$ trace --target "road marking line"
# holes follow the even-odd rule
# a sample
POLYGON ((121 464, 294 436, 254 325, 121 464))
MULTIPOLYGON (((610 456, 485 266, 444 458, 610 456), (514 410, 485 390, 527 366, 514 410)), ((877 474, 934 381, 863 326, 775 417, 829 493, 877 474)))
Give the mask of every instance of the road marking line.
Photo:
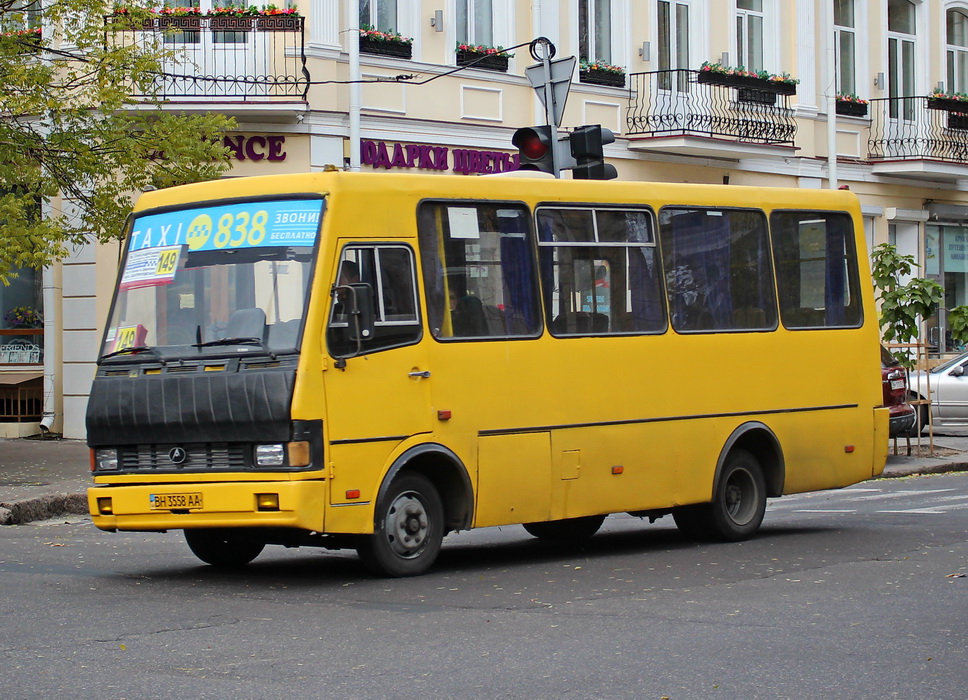
POLYGON ((855 513, 858 512, 854 509, 799 509, 792 512, 807 513, 855 513))
POLYGON ((876 513, 895 514, 945 514, 946 511, 938 509, 909 509, 905 510, 882 510, 876 511, 876 513))
POLYGON ((936 493, 942 493, 954 491, 956 489, 935 489, 931 490, 902 490, 884 493, 879 495, 865 496, 860 496, 855 500, 865 502, 889 499, 915 495, 920 496, 936 493))

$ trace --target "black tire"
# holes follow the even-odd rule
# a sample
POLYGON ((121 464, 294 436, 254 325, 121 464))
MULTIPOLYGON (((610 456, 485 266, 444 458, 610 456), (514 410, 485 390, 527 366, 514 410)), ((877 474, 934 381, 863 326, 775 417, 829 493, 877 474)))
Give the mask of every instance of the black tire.
POLYGON ((731 452, 724 463, 711 503, 681 507, 674 510, 673 516, 679 530, 688 537, 714 539, 724 541, 739 541, 751 537, 761 525, 766 510, 766 492, 764 475, 758 461, 752 454, 744 450, 737 449, 731 452))
POLYGON ((264 549, 266 543, 246 537, 244 531, 234 530, 204 529, 186 529, 185 536, 188 546, 195 556, 205 563, 222 568, 236 568, 246 565, 256 558, 264 549))
POLYGON ((537 538, 557 542, 577 542, 589 539, 599 530, 606 516, 588 516, 552 521, 522 524, 528 533, 537 538))
POLYGON ((365 538, 356 550, 365 566, 375 574, 394 577, 411 576, 421 574, 431 567, 439 553, 444 532, 443 506, 437 490, 429 480, 418 474, 408 474, 395 479, 377 504, 375 520, 374 534, 365 538))

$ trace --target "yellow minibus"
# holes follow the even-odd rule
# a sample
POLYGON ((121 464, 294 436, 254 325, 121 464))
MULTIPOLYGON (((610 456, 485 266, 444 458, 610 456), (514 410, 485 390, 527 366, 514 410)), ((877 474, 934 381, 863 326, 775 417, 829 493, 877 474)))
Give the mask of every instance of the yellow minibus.
POLYGON ((858 200, 851 192, 634 182, 331 172, 225 180, 144 193, 131 216, 86 418, 94 479, 88 502, 95 526, 108 531, 183 531, 193 553, 208 564, 231 567, 251 562, 267 544, 356 549, 367 568, 390 577, 419 574, 432 565, 448 531, 517 523, 538 538, 572 541, 593 536, 609 513, 672 517, 685 536, 740 541, 758 531, 770 496, 847 486, 881 473, 887 453, 888 413, 881 401, 878 330, 858 200))

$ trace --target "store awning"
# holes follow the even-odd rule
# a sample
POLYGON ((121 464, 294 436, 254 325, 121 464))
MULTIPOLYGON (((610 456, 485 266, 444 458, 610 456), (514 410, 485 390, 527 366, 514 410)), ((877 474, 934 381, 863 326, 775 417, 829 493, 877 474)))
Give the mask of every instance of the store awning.
POLYGON ((16 386, 34 380, 43 378, 43 371, 37 371, 4 372, 0 371, 0 386, 16 386))

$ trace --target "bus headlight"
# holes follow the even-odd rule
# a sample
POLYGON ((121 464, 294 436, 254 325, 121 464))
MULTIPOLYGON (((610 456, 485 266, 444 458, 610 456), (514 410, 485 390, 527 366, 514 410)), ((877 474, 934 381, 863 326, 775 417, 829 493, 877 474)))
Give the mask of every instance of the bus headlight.
POLYGON ((285 446, 282 444, 269 444, 267 445, 257 445, 255 451, 255 461, 258 466, 283 466, 285 463, 285 446))
POLYGON ((114 471, 119 469, 119 457, 117 449, 99 448, 95 450, 94 458, 95 468, 98 471, 114 471))

